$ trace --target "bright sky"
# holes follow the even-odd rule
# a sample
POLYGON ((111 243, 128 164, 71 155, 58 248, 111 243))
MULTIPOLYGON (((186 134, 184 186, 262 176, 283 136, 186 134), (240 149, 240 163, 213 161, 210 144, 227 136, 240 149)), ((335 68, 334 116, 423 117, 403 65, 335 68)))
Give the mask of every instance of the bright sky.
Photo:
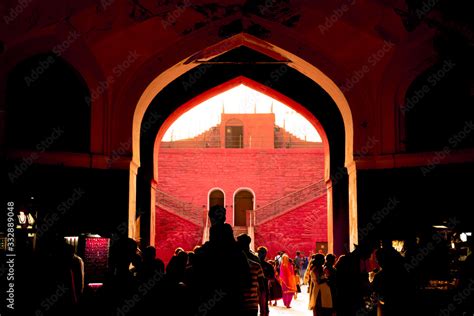
POLYGON ((244 85, 239 85, 207 100, 192 108, 177 119, 166 132, 162 140, 163 141, 177 140, 191 138, 219 124, 223 105, 225 113, 271 113, 272 103, 275 116, 275 123, 301 139, 305 139, 306 135, 306 141, 321 142, 321 138, 312 124, 301 115, 286 105, 266 95, 244 85))

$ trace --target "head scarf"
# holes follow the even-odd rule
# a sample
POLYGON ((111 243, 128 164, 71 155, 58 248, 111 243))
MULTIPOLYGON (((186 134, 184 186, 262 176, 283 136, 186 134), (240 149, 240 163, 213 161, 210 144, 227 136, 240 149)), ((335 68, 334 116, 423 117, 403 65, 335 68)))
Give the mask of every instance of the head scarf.
POLYGON ((295 279, 294 266, 290 263, 289 258, 287 254, 282 255, 282 260, 280 268, 280 277, 283 284, 286 289, 287 292, 295 292, 296 290, 296 283, 295 279))

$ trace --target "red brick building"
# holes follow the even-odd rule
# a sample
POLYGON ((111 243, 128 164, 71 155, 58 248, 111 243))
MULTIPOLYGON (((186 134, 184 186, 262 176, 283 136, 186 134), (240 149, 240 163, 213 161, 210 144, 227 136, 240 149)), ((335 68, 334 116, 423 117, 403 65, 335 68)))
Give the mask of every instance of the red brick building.
POLYGON ((315 242, 327 242, 327 207, 326 188, 324 182, 324 149, 321 143, 307 142, 298 138, 275 124, 275 114, 220 114, 222 123, 191 139, 161 143, 158 158, 158 173, 156 219, 156 245, 160 257, 168 260, 176 247, 180 246, 189 250, 202 243, 206 226, 204 219, 208 208, 214 204, 221 204, 227 208, 226 222, 234 226, 235 235, 245 232, 252 236, 255 246, 264 245, 268 247, 271 255, 282 249, 294 253, 297 249, 307 252, 315 250, 315 242), (255 223, 250 222, 248 216, 254 216, 255 223), (255 210, 247 215, 246 210, 255 210))

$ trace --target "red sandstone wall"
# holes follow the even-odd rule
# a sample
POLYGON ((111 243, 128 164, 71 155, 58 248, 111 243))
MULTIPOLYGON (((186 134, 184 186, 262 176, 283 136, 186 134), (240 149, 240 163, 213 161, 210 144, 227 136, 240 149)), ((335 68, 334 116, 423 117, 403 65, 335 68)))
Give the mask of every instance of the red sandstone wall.
POLYGON ((266 246, 269 252, 267 257, 272 258, 276 255, 277 251, 283 250, 288 252, 293 257, 296 251, 304 251, 306 255, 315 250, 315 242, 327 242, 327 201, 326 194, 293 210, 258 226, 255 233, 255 246, 266 246))
MULTIPOLYGON (((326 194, 297 208, 281 216, 275 218, 257 227, 255 233, 255 246, 266 246, 269 252, 268 257, 273 258, 279 250, 284 250, 289 252, 293 256, 296 251, 304 251, 306 255, 315 250, 315 241, 327 241, 327 204, 326 194)), ((176 247, 182 247, 186 251, 191 250, 197 245, 201 245, 202 235, 201 228, 177 216, 157 208, 156 212, 156 229, 157 233, 155 238, 157 254, 161 259, 168 263, 176 247)))
POLYGON ((156 212, 156 229, 155 244, 157 252, 157 256, 166 263, 168 263, 174 252, 177 247, 181 247, 187 251, 192 249, 197 245, 202 243, 202 228, 175 215, 161 209, 157 207, 156 212))
MULTIPOLYGON (((262 245, 267 247, 269 251, 268 257, 273 258, 279 250, 284 250, 289 252, 293 256, 297 250, 304 251, 306 255, 315 250, 315 241, 327 242, 327 203, 326 194, 315 200, 311 201, 265 223, 256 227, 255 238, 255 246, 257 247, 262 245)), ((156 224, 157 228, 156 242, 157 256, 168 263, 176 247, 181 247, 188 251, 201 244, 202 234, 201 228, 194 224, 161 209, 157 208, 156 224)))
MULTIPOLYGON (((262 206, 310 184, 323 179, 324 163, 324 152, 322 148, 290 149, 232 149, 212 148, 202 149, 198 148, 178 149, 161 148, 158 157, 158 189, 201 207, 207 207, 208 190, 215 187, 223 189, 228 212, 226 222, 233 223, 233 193, 240 187, 250 187, 256 194, 256 206, 262 206)), ((255 246, 263 245, 267 246, 272 256, 280 249, 285 249, 292 254, 297 250, 308 252, 314 249, 315 241, 327 241, 327 202, 326 195, 307 203, 256 228, 255 246)), ((167 263, 178 245, 186 250, 192 250, 194 246, 201 243, 202 232, 200 227, 183 219, 158 208, 156 216, 156 246, 158 256, 167 263)))
POLYGON ((232 206, 234 192, 240 187, 249 187, 255 192, 257 207, 262 206, 312 183, 323 179, 324 165, 324 152, 322 148, 292 149, 229 149, 213 148, 201 149, 197 148, 181 149, 175 149, 161 148, 158 157, 158 189, 173 195, 183 200, 193 203, 199 207, 207 207, 208 190, 217 187, 223 189, 228 212, 227 221, 232 224, 233 220, 232 206))

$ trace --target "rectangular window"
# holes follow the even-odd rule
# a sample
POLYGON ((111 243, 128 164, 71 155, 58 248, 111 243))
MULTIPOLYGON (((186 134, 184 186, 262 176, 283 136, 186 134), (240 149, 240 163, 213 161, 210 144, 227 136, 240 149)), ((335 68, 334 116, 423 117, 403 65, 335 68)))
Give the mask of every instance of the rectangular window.
POLYGON ((243 126, 226 126, 226 138, 225 147, 228 148, 243 148, 243 126))

